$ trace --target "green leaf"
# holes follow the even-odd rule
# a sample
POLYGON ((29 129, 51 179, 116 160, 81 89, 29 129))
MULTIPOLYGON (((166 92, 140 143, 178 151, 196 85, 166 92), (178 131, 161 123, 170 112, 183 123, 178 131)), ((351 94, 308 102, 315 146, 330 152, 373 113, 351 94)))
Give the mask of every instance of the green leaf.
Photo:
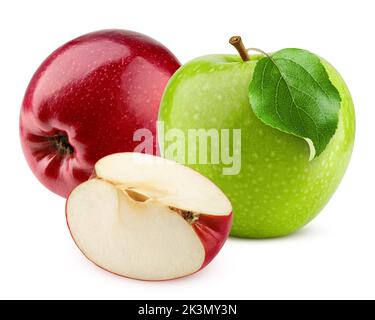
POLYGON ((257 63, 249 89, 249 97, 252 108, 256 116, 266 124, 282 131, 306 139, 312 149, 312 158, 320 155, 324 150, 336 131, 338 123, 341 98, 337 89, 331 82, 323 65, 317 56, 307 51, 299 49, 284 49, 269 56, 265 56, 257 63))

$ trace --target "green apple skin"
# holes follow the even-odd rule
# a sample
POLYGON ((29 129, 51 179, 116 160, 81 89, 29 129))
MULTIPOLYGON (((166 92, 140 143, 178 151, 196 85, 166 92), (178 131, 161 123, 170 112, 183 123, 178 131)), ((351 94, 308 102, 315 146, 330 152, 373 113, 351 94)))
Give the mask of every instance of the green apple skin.
MULTIPOLYGON (((255 55, 247 62, 243 62, 238 55, 210 55, 193 60, 180 68, 170 80, 163 97, 159 114, 159 120, 164 121, 165 131, 174 128, 182 129, 186 133, 188 129, 201 128, 233 129, 238 128, 242 130, 242 165, 240 174, 232 176, 222 174, 223 164, 193 165, 188 164, 186 155, 185 163, 213 181, 226 193, 233 205, 234 221, 231 236, 251 238, 266 238, 283 236, 293 233, 311 221, 324 207, 337 188, 346 170, 351 157, 355 135, 355 113, 350 93, 340 74, 328 63, 321 58, 331 81, 339 91, 342 100, 337 131, 324 152, 313 160, 309 162, 310 150, 305 140, 283 132, 266 125, 255 116, 249 103, 248 90, 255 66, 260 57, 255 55)), ((164 151, 168 146, 168 142, 164 141, 164 151)))

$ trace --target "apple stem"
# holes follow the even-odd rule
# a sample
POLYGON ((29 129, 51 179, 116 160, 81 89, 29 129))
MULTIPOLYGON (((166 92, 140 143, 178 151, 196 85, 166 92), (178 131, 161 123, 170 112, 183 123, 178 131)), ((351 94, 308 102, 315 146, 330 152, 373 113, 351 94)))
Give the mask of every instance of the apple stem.
POLYGON ((240 55, 243 61, 249 61, 250 59, 248 52, 244 45, 240 36, 234 36, 230 38, 229 43, 236 48, 236 49, 240 55))

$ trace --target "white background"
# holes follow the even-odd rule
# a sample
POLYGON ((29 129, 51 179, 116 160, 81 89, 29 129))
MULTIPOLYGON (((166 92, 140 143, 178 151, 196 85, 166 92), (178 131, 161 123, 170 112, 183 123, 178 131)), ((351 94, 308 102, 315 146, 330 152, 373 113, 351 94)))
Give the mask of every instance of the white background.
POLYGON ((374 178, 375 154, 374 150, 375 120, 375 71, 374 8, 373 1, 287 1, 234 1, 145 1, 141 0, 131 1, 18 1, 0 1, 0 135, 1 139, 0 230, 0 298, 17 298, 184 299, 216 299, 375 298, 375 195, 374 178), (120 28, 134 30, 150 35, 168 46, 183 63, 197 56, 214 53, 233 53, 233 49, 226 43, 231 35, 240 34, 249 46, 271 51, 287 47, 298 47, 308 49, 326 58, 342 73, 352 93, 357 113, 357 135, 354 155, 348 171, 338 191, 320 216, 298 233, 283 239, 257 241, 230 239, 214 262, 203 271, 191 277, 170 282, 156 283, 141 282, 118 277, 98 269, 85 259, 74 245, 66 226, 64 214, 64 200, 45 189, 34 177, 23 158, 18 135, 18 115, 24 92, 33 72, 50 52, 67 41, 87 32, 107 28, 120 28))

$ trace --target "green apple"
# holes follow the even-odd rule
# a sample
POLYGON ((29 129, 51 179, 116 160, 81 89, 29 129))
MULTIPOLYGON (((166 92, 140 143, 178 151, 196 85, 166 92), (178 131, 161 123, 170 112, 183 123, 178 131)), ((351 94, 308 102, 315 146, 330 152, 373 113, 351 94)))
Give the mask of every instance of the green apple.
MULTIPOLYGON (((162 100, 159 119, 164 125, 163 130, 180 129, 187 135, 189 129, 241 129, 241 171, 235 175, 224 175, 223 170, 227 165, 223 163, 194 164, 188 162, 188 152, 183 160, 186 164, 211 179, 226 193, 233 205, 234 220, 231 234, 238 237, 261 238, 284 236, 294 232, 310 222, 324 207, 337 188, 345 172, 351 157, 355 134, 355 113, 350 93, 340 74, 327 62, 321 59, 331 81, 341 95, 341 102, 338 128, 323 153, 310 161, 310 148, 304 139, 285 133, 266 125, 254 115, 249 100, 249 84, 252 79, 255 67, 261 56, 252 56, 249 61, 244 61, 237 55, 209 55, 192 60, 180 68, 169 81, 162 100)), ((167 149, 172 142, 162 138, 162 151, 167 149)))

